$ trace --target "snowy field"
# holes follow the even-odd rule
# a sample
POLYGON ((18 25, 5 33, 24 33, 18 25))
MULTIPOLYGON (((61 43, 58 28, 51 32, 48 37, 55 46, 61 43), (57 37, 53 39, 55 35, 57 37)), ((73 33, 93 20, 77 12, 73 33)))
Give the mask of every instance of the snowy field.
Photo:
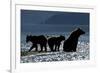
MULTIPOLYGON (((32 50, 33 52, 30 54, 26 54, 28 55, 21 56, 21 61, 19 62, 24 63, 28 63, 41 62, 45 62, 60 61, 68 61, 83 60, 89 60, 89 43, 84 42, 80 41, 82 42, 78 42, 77 48, 77 52, 65 52, 61 49, 63 49, 61 44, 60 49, 60 51, 56 52, 50 52, 48 46, 47 49, 48 47, 48 52, 39 52, 41 53, 37 52, 34 52, 34 49, 32 50)), ((31 44, 30 43, 28 44, 23 43, 22 45, 21 43, 21 51, 24 52, 28 51, 30 47, 31 44)))

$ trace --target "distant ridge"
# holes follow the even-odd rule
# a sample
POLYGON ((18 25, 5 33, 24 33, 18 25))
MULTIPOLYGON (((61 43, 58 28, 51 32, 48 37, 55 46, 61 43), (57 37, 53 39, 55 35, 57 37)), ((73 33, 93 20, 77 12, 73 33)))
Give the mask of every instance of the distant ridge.
POLYGON ((89 17, 86 16, 89 14, 83 13, 78 14, 80 13, 76 14, 76 13, 71 14, 73 13, 61 13, 63 14, 59 14, 51 16, 51 17, 44 21, 46 22, 43 23, 48 24, 58 24, 56 25, 63 24, 75 24, 88 25, 89 23, 89 17))

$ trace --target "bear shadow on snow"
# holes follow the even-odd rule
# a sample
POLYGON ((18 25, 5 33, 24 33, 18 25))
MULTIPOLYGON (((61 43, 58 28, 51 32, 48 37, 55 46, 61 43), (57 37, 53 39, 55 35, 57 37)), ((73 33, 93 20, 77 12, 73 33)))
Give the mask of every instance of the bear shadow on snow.
POLYGON ((34 51, 38 51, 38 43, 40 46, 40 50, 41 48, 40 52, 43 51, 43 47, 44 48, 46 52, 47 50, 47 41, 46 37, 42 35, 38 36, 27 35, 26 40, 27 44, 28 42, 32 42, 32 46, 30 47, 29 52, 34 48, 37 49, 34 51))
POLYGON ((82 30, 83 29, 77 28, 77 30, 73 31, 67 40, 64 41, 63 46, 63 51, 68 52, 76 52, 77 45, 78 43, 78 39, 80 36, 81 35, 86 33, 82 30))
POLYGON ((64 36, 60 36, 58 37, 52 37, 48 39, 48 45, 51 51, 59 51, 60 46, 62 41, 66 39, 65 38, 64 36))

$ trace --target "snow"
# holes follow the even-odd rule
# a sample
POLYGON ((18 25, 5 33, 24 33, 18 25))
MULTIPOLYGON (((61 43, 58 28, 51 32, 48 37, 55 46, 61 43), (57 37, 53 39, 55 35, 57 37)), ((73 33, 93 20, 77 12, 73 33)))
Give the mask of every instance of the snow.
MULTIPOLYGON (((47 52, 34 54, 23 56, 21 56, 21 61, 19 62, 24 63, 28 63, 33 62, 31 63, 40 62, 45 62, 60 61, 68 61, 83 60, 89 60, 89 52, 90 54, 89 49, 89 43, 83 42, 78 42, 77 48, 77 52, 65 52, 61 49, 63 49, 61 44, 60 49, 60 51, 54 52, 47 52)), ((30 47, 32 45, 28 44, 26 45, 24 42, 21 46, 21 51, 27 51, 30 47)), ((49 51, 49 48, 48 49, 49 51)))

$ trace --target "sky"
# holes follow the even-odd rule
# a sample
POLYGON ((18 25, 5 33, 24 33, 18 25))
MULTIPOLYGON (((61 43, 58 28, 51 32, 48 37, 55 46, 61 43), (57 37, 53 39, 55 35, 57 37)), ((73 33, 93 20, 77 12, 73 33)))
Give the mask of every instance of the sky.
POLYGON ((89 32, 89 13, 80 13, 70 12, 66 12, 50 11, 44 11, 28 10, 21 10, 21 32, 23 33, 28 32, 26 33, 31 32, 33 34, 38 34, 42 33, 42 34, 46 33, 51 34, 58 34, 70 32, 74 30, 74 29, 78 27, 83 29, 85 32, 89 32))

